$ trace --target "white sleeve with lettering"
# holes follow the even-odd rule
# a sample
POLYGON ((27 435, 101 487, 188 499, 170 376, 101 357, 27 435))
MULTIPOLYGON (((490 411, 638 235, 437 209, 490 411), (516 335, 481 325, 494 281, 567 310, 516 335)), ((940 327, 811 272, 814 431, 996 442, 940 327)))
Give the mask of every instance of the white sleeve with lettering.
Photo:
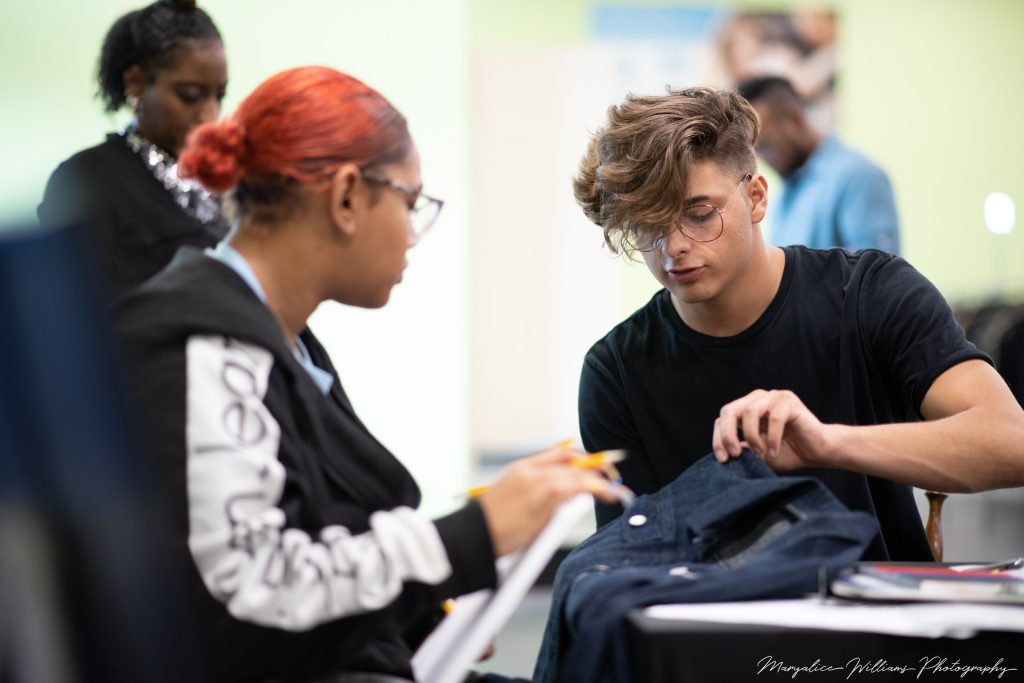
POLYGON ((287 472, 279 460, 280 427, 263 403, 274 358, 266 349, 218 336, 192 336, 186 349, 186 438, 190 552, 208 589, 237 619, 293 631, 307 630, 332 619, 382 608, 394 600, 411 579, 436 586, 453 572, 435 525, 408 508, 375 512, 370 518, 370 531, 354 536, 342 526, 326 526, 315 540, 302 530, 287 528, 285 514, 279 507, 287 472))

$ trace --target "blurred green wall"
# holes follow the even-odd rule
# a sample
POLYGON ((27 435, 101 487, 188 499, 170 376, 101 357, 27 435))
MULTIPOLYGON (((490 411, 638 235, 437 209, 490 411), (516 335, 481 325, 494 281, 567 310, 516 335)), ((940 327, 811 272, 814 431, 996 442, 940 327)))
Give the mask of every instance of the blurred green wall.
MULTIPOLYGON (((229 65, 229 87, 223 113, 230 113, 243 96, 263 79, 284 68, 306 64, 324 64, 347 71, 382 91, 410 117, 410 125, 425 158, 436 140, 445 142, 447 149, 437 148, 436 158, 441 165, 462 163, 468 142, 457 141, 465 135, 465 90, 468 79, 468 4, 466 0, 432 0, 427 4, 405 0, 298 0, 291 2, 264 0, 211 0, 198 3, 211 14, 224 36, 229 65)), ((0 148, 5 156, 0 168, 0 217, 10 220, 32 216, 50 171, 61 161, 80 149, 102 142, 104 133, 123 125, 128 116, 107 117, 95 96, 95 66, 103 36, 118 15, 147 3, 128 0, 52 1, 8 0, 0 5, 0 148)))
POLYGON ((631 5, 710 5, 748 9, 782 10, 798 6, 832 7, 839 15, 839 133, 845 140, 875 158, 889 173, 895 187, 903 229, 903 255, 935 282, 952 302, 980 301, 999 290, 1012 299, 1024 299, 1024 135, 1019 118, 1024 105, 1024 1, 1011 0, 836 0, 830 3, 796 2, 593 2, 586 0, 479 0, 473 4, 471 45, 571 44, 586 40, 591 9, 600 4, 631 5), (982 206, 986 194, 996 191, 1009 193, 1018 208, 1017 226, 1011 235, 995 237, 985 229, 982 206))
MULTIPOLYGON (((1013 296, 1024 295, 1024 229, 1019 225, 1009 237, 992 237, 982 223, 982 201, 989 191, 1010 193, 1020 210, 1024 203, 1024 139, 1017 121, 1023 104, 1024 3, 1017 0, 838 0, 832 4, 840 15, 840 134, 878 160, 889 171, 897 191, 904 232, 904 254, 954 300, 981 299, 999 288, 1013 296)), ((445 94, 465 98, 473 47, 501 44, 570 44, 586 40, 591 3, 586 0, 446 0, 442 2, 321 0, 270 2, 266 0, 214 0, 205 4, 226 35, 232 80, 226 105, 229 111, 242 94, 271 72, 299 63, 324 62, 349 70, 386 92, 408 113, 422 145, 464 137, 454 153, 464 155, 469 143, 467 103, 432 104, 434 83, 445 81, 445 94)), ((103 132, 117 125, 99 111, 92 74, 101 38, 115 16, 135 4, 119 0, 36 2, 15 0, 0 7, 0 151, 0 218, 12 220, 31 216, 50 170, 72 152, 100 141, 103 132)), ((437 147, 438 166, 454 172, 450 185, 465 179, 465 169, 443 162, 450 154, 437 147)), ((798 3, 754 3, 743 6, 783 9, 798 3)))

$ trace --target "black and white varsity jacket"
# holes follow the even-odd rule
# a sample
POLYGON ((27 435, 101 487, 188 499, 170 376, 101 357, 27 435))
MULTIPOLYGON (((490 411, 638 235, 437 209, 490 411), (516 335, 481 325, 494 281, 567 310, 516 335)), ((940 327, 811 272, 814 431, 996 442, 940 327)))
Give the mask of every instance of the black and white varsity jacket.
POLYGON ((326 397, 294 358, 273 315, 231 267, 186 247, 164 271, 114 304, 116 327, 144 419, 161 490, 171 505, 173 538, 167 539, 195 601, 196 619, 214 680, 302 680, 344 671, 370 671, 410 677, 410 650, 402 633, 446 598, 495 585, 494 553, 481 509, 474 503, 433 522, 414 511, 421 495, 409 472, 368 430, 354 412, 326 352, 309 329, 300 335, 316 365, 332 374, 335 382, 326 397))

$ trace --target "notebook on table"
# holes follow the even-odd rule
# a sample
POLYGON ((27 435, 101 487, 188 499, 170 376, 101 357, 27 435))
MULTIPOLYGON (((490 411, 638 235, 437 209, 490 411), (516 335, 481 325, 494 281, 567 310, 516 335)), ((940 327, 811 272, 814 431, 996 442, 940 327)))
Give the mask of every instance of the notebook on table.
POLYGON ((1004 603, 1024 605, 1024 571, 1017 569, 994 569, 981 565, 954 565, 946 566, 904 565, 888 563, 861 563, 832 582, 831 589, 836 596, 861 600, 943 602, 975 602, 1004 603))

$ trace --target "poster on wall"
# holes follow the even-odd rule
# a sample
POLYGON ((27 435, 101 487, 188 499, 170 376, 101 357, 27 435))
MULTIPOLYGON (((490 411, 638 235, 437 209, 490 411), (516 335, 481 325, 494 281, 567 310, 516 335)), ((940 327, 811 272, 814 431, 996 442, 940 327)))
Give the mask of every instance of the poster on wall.
POLYGON ((592 9, 590 35, 592 42, 613 48, 618 63, 615 73, 621 93, 654 94, 667 86, 678 88, 700 85, 731 88, 745 79, 762 76, 781 76, 790 81, 807 102, 812 121, 824 132, 834 128, 836 118, 834 92, 837 67, 837 17, 831 9, 803 8, 785 12, 739 11, 703 7, 648 7, 605 5, 592 9), (661 84, 656 90, 646 91, 655 83, 661 84))
POLYGON ((836 16, 831 10, 802 9, 789 12, 741 12, 730 15, 717 33, 716 48, 730 85, 758 76, 781 76, 789 80, 806 101, 810 118, 823 132, 833 129, 836 121, 835 90, 837 63, 836 34, 836 16))

